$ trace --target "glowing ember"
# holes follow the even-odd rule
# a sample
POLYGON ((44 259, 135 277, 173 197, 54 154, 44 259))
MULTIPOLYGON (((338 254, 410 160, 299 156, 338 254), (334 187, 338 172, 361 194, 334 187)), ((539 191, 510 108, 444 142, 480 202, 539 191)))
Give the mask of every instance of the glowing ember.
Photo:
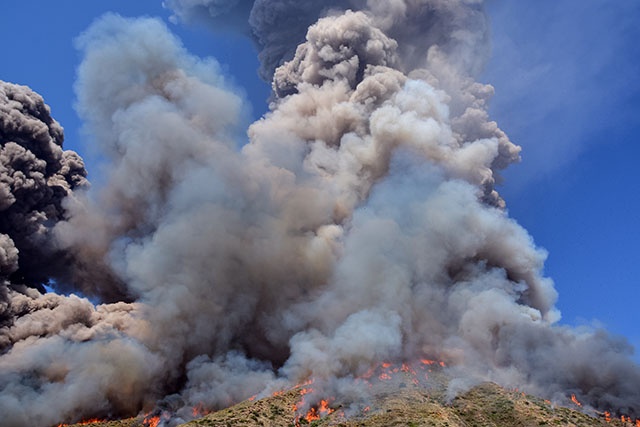
POLYGON ((438 365, 442 367, 445 367, 446 365, 444 362, 440 361, 433 360, 427 359, 421 359, 421 363, 425 365, 431 366, 432 365, 438 365))
POLYGON ((572 402, 578 406, 581 407, 582 405, 577 399, 574 393, 573 395, 572 393, 571 398, 572 402))
POLYGON ((392 378, 389 374, 385 373, 381 373, 378 378, 381 380, 390 380, 392 378))

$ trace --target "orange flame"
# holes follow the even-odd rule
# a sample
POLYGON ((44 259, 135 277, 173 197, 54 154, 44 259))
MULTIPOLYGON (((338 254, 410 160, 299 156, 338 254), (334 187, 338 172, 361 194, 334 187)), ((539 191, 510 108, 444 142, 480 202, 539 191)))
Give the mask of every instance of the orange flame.
POLYGON ((390 380, 392 378, 389 374, 385 372, 385 373, 380 374, 378 378, 381 380, 390 380))
POLYGON ((309 422, 320 419, 320 418, 328 415, 334 412, 334 409, 330 408, 328 400, 321 400, 317 407, 311 407, 304 417, 305 420, 309 422))
POLYGON ((309 422, 320 419, 320 417, 316 409, 317 408, 312 407, 307 413, 304 418, 305 418, 307 422, 309 422))
POLYGON ((203 404, 199 404, 193 407, 192 408, 192 414, 193 418, 202 417, 209 414, 211 412, 206 409, 205 409, 203 404))
POLYGON ((154 416, 152 417, 148 417, 144 419, 143 424, 146 427, 157 427, 159 424, 161 419, 160 416, 154 416))
POLYGON ((428 366, 434 365, 438 365, 442 367, 446 367, 446 363, 442 361, 438 361, 429 359, 421 359, 421 363, 425 365, 430 365, 428 366))
POLYGON ((320 408, 320 412, 323 413, 330 414, 335 411, 335 410, 329 407, 329 402, 326 400, 321 400, 319 408, 320 408))
MULTIPOLYGON (((611 415, 609 411, 605 411, 604 413, 605 417, 605 421, 608 423, 611 422, 611 415)), ((625 419, 621 420, 624 421, 624 420, 625 419)))
POLYGON ((581 407, 582 405, 577 399, 574 393, 573 395, 572 393, 571 398, 572 402, 578 406, 581 407))
POLYGON ((143 426, 146 427, 157 427, 160 425, 161 421, 170 419, 170 414, 166 412, 163 412, 155 416, 154 414, 152 417, 151 413, 147 413, 143 421, 143 426))
POLYGON ((296 384, 296 385, 292 387, 294 389, 305 386, 310 385, 314 383, 314 379, 310 379, 302 383, 296 384))

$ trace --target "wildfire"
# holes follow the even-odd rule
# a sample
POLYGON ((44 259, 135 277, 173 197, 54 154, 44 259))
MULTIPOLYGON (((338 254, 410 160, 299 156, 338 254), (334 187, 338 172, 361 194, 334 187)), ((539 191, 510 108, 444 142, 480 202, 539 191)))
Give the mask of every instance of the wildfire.
MULTIPOLYGON (((376 366, 372 367, 362 375, 355 380, 359 382, 363 382, 368 386, 372 388, 376 381, 388 381, 395 380, 404 381, 409 380, 418 387, 421 381, 417 371, 421 370, 425 372, 424 378, 428 380, 426 371, 431 372, 433 367, 435 369, 447 367, 445 363, 440 361, 428 359, 423 359, 418 363, 395 363, 386 361, 376 366)), ((306 383, 297 386, 301 399, 293 405, 293 412, 297 414, 302 410, 308 409, 305 415, 297 415, 294 421, 295 426, 300 426, 302 420, 309 422, 319 419, 335 412, 335 409, 331 408, 330 404, 335 399, 331 398, 321 400, 316 404, 309 406, 304 396, 314 392, 313 388, 308 386, 314 383, 312 379, 306 383)), ((372 409, 367 406, 364 410, 365 413, 372 409)))
MULTIPOLYGON (((310 407, 304 416, 297 416, 294 421, 296 427, 300 427, 300 420, 303 419, 308 423, 320 419, 336 411, 330 407, 330 399, 322 399, 318 404, 310 407)), ((298 385, 299 389, 299 394, 301 398, 298 402, 293 405, 292 409, 294 413, 296 413, 305 406, 305 395, 307 395, 314 392, 314 388, 308 387, 313 384, 314 380, 310 380, 298 385)))
POLYGON ((578 400, 575 395, 576 394, 572 394, 571 397, 572 402, 577 405, 577 406, 582 407, 582 405, 578 400))
POLYGON ((152 417, 148 417, 144 419, 143 424, 146 427, 157 427, 159 424, 161 419, 160 416, 154 416, 152 417))
POLYGON ((195 419, 196 418, 202 417, 209 414, 211 412, 204 408, 204 405, 200 404, 196 405, 197 406, 192 407, 192 415, 195 419))
POLYGON ((421 363, 425 365, 431 366, 432 365, 438 365, 441 367, 446 367, 446 366, 445 362, 441 361, 432 360, 428 359, 421 359, 421 363))
MULTIPOLYGON (((296 426, 300 426, 300 419, 304 419, 309 423, 313 421, 318 420, 323 417, 327 416, 335 412, 335 409, 331 408, 329 400, 324 399, 319 402, 317 406, 312 406, 307 412, 304 416, 296 418, 295 423, 296 426)), ((298 404, 294 406, 294 411, 304 402, 303 401, 298 404)))
POLYGON ((417 370, 418 368, 424 372, 423 376, 423 380, 429 380, 429 372, 432 372, 433 367, 442 368, 447 367, 445 362, 429 359, 421 359, 419 364, 402 363, 399 365, 388 362, 381 363, 378 367, 372 368, 359 378, 362 380, 368 380, 374 376, 375 372, 379 381, 388 381, 396 378, 397 374, 402 373, 403 375, 402 379, 410 379, 414 385, 419 386, 422 377, 419 377, 417 370))
MULTIPOLYGON (((636 419, 635 422, 631 417, 623 415, 622 415, 621 414, 620 419, 625 425, 630 424, 634 426, 635 427, 640 427, 640 419, 636 419)), ((612 419, 610 413, 607 411, 604 412, 606 422, 611 422, 612 419)))
POLYGON ((392 379, 391 375, 385 372, 381 373, 378 378, 383 381, 392 379))

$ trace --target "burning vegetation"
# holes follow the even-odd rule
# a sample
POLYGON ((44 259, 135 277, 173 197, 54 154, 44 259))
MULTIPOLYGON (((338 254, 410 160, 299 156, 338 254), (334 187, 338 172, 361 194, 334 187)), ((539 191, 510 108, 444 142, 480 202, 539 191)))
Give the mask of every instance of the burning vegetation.
MULTIPOLYGON (((312 394, 308 386, 313 384, 298 385, 294 389, 274 392, 272 396, 247 401, 223 410, 218 411, 183 425, 191 427, 203 426, 226 427, 253 426, 284 427, 324 426, 357 427, 386 427, 390 425, 426 425, 438 427, 464 427, 476 424, 492 427, 510 427, 514 425, 573 425, 583 427, 637 427, 640 422, 625 416, 617 418, 607 413, 588 415, 515 390, 506 390, 494 384, 482 384, 460 394, 450 401, 446 399, 446 387, 433 387, 427 390, 405 381, 411 377, 400 374, 396 379, 405 383, 406 387, 384 387, 369 401, 369 405, 347 415, 341 405, 333 405, 323 398, 302 415, 292 410, 304 397, 312 394)), ((93 427, 147 427, 148 421, 141 417, 135 419, 94 423, 93 427)), ((434 369, 433 373, 436 377, 439 373, 434 369)))

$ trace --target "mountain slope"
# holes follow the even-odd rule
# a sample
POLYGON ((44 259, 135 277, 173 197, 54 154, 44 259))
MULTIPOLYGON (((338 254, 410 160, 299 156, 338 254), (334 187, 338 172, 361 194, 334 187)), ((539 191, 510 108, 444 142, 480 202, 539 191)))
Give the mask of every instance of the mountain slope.
MULTIPOLYGON (((608 419, 603 413, 598 419, 573 409, 555 406, 551 402, 515 391, 510 391, 492 383, 485 383, 459 395, 447 404, 443 400, 443 395, 438 392, 428 392, 417 387, 401 387, 377 396, 372 404, 358 413, 345 416, 344 408, 332 407, 318 420, 313 413, 309 421, 303 417, 296 417, 293 407, 301 400, 301 388, 255 401, 248 400, 182 425, 186 427, 251 427, 255 426, 274 427, 334 426, 343 427, 388 427, 395 426, 418 427, 530 427, 553 426, 596 427, 608 426, 625 427, 635 427, 637 423, 623 422, 618 419, 608 419)), ((158 421, 139 417, 126 420, 79 424, 72 426, 89 425, 93 427, 154 427, 158 425, 158 421)))
MULTIPOLYGON (((550 403, 538 398, 516 392, 508 391, 494 384, 486 383, 458 396, 449 404, 444 404, 439 396, 433 396, 419 390, 406 388, 379 397, 375 404, 376 408, 346 419, 339 408, 334 412, 323 418, 309 422, 303 419, 299 420, 297 425, 354 427, 388 427, 392 426, 425 427, 517 427, 552 426, 578 426, 583 427, 611 425, 625 425, 617 420, 607 423, 604 418, 598 419, 568 408, 554 406, 550 403)), ((291 408, 298 397, 298 393, 290 392, 283 395, 268 398, 255 402, 245 402, 230 408, 209 415, 184 425, 191 427, 202 426, 219 427, 254 426, 279 427, 296 425, 291 408)))

